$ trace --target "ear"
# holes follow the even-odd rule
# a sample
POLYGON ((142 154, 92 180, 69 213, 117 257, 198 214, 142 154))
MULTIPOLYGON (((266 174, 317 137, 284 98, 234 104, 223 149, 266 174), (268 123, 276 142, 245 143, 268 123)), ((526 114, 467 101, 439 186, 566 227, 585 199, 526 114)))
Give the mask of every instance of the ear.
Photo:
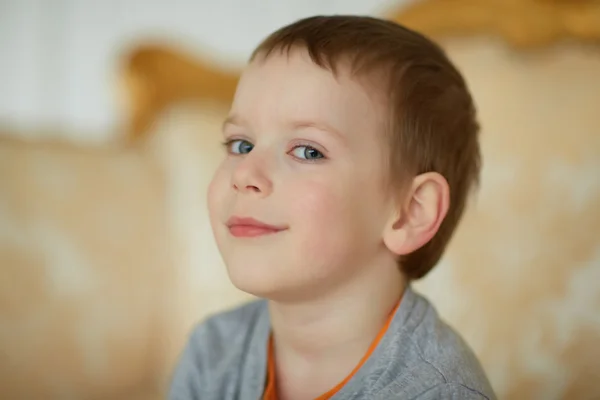
POLYGON ((438 230, 448 211, 450 200, 450 188, 445 178, 438 173, 430 172, 416 176, 413 180, 405 195, 405 199, 401 206, 401 210, 391 217, 386 227, 383 238, 388 249, 398 256, 406 255, 415 251, 431 240, 438 230))

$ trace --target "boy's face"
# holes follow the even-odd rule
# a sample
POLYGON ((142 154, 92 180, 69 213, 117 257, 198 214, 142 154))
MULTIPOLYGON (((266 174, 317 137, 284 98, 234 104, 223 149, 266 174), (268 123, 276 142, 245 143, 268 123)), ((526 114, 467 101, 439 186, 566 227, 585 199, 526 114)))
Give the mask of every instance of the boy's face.
POLYGON ((393 206, 387 194, 386 147, 384 137, 385 106, 341 70, 337 77, 314 64, 305 51, 295 50, 288 56, 274 53, 265 60, 259 59, 250 64, 241 78, 229 117, 223 128, 228 153, 216 172, 209 188, 208 201, 212 227, 232 282, 240 289, 258 296, 275 299, 288 299, 321 294, 359 276, 361 270, 389 255, 382 241, 382 234, 393 206), (251 218, 271 226, 265 228, 243 218, 251 218))

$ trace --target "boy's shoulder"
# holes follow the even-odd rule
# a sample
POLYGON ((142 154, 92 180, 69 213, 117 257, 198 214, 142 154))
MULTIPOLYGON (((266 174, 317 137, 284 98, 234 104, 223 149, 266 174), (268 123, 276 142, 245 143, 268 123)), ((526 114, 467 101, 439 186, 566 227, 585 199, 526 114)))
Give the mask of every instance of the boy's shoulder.
POLYGON ((228 344, 231 348, 231 344, 235 344, 245 336, 253 332, 253 327, 260 323, 268 323, 268 312, 266 300, 253 300, 209 316, 197 325, 192 333, 191 340, 195 341, 204 342, 209 341, 214 344, 221 342, 220 344, 228 344))
POLYGON ((441 319, 433 306, 427 299, 409 287, 406 292, 389 328, 390 334, 381 341, 381 348, 374 356, 374 360, 367 373, 381 378, 370 389, 375 398, 403 398, 434 399, 445 398, 496 399, 493 391, 480 363, 472 350, 457 332, 441 319))
POLYGON ((210 399, 227 398, 238 398, 232 394, 242 388, 249 392, 257 392, 257 399, 262 391, 266 361, 260 356, 253 356, 260 353, 260 349, 265 349, 269 331, 269 321, 266 300, 256 300, 210 316, 195 326, 181 355, 173 375, 170 388, 169 399, 193 399, 198 397, 210 399))
POLYGON ((203 361, 213 367, 223 360, 236 356, 238 352, 246 351, 256 337, 264 336, 264 346, 270 329, 267 304, 265 300, 255 300, 220 312, 212 315, 196 325, 189 338, 188 347, 193 347, 196 353, 203 352, 203 361))

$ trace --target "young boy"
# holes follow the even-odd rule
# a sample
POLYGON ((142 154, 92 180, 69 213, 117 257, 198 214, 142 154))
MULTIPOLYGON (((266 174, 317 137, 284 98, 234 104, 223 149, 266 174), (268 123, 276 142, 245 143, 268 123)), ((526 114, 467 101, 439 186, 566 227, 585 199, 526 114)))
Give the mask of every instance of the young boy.
POLYGON ((223 126, 227 154, 208 189, 209 211, 214 234, 232 282, 240 289, 263 299, 207 319, 194 330, 173 377, 170 398, 183 400, 284 399, 491 399, 495 397, 480 365, 466 343, 438 317, 432 306, 410 288, 410 281, 422 277, 438 262, 463 212, 470 189, 477 181, 480 165, 478 131, 473 102, 461 75, 437 46, 423 36, 391 22, 368 17, 334 16, 307 18, 276 31, 258 47, 241 77, 230 113, 223 126))

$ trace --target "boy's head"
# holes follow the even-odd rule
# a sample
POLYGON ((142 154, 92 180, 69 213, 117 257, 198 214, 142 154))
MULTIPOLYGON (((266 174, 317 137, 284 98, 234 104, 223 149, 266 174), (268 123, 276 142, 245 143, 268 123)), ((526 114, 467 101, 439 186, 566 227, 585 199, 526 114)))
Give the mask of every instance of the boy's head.
POLYGON ((209 191, 209 206, 214 233, 234 284, 243 290, 265 297, 320 292, 352 280, 367 278, 368 271, 398 266, 408 280, 422 277, 437 263, 460 219, 470 190, 479 177, 480 159, 474 106, 463 79, 440 49, 426 38, 394 23, 369 17, 334 16, 306 18, 276 31, 256 49, 239 83, 230 114, 223 127, 228 154, 216 173, 209 191), (252 218, 272 226, 265 228, 243 218, 252 218))

